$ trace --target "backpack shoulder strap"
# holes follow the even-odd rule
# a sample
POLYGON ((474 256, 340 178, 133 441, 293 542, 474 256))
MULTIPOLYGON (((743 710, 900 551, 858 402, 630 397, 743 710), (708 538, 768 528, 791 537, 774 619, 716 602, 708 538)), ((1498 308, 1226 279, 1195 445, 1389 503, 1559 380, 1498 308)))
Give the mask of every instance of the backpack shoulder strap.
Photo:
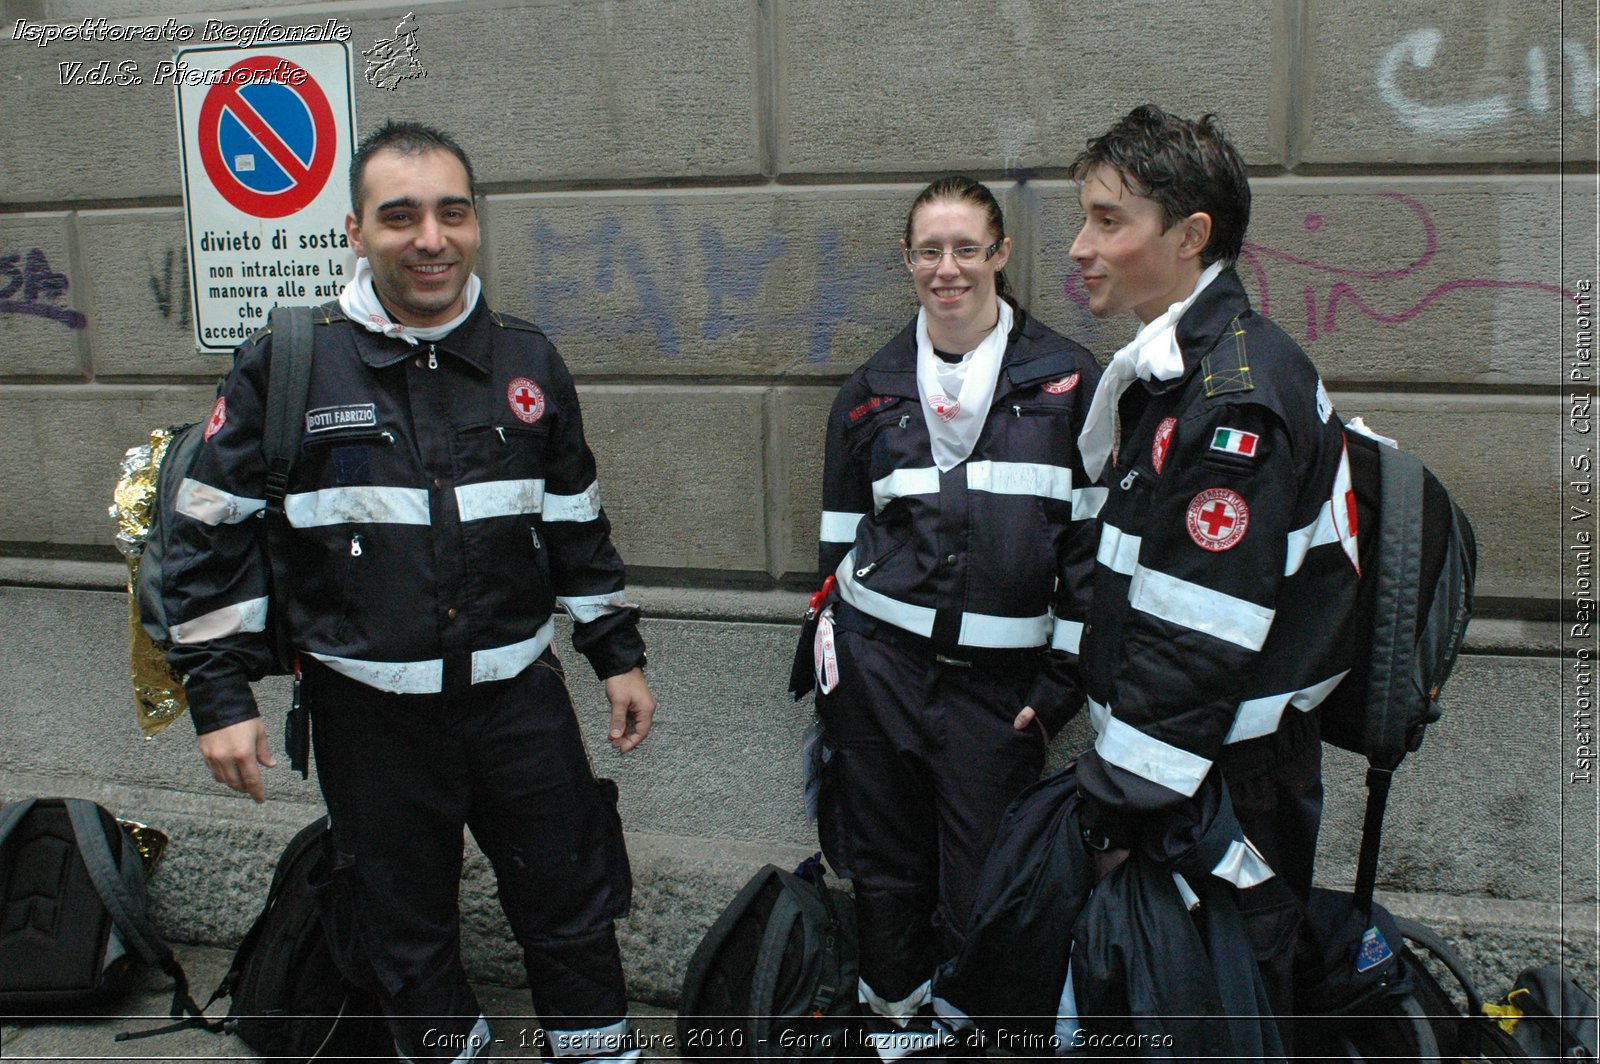
POLYGON ((1430 928, 1409 919, 1395 916, 1394 920, 1403 937, 1421 946, 1442 964, 1457 979, 1466 999, 1468 1016, 1478 1016, 1483 1014, 1481 997, 1474 984, 1462 959, 1443 938, 1430 928))
POLYGON ((300 434, 297 430, 304 417, 311 373, 315 308, 279 306, 270 311, 269 323, 273 333, 273 348, 262 446, 268 469, 266 493, 269 511, 274 505, 281 511, 287 487, 289 469, 297 456, 300 434))
POLYGON ((187 977, 171 950, 149 919, 139 887, 143 874, 136 854, 125 846, 120 863, 111 851, 96 804, 82 799, 67 798, 62 800, 75 836, 77 847, 97 893, 123 938, 145 962, 160 968, 174 979, 174 993, 170 1010, 171 1018, 180 1019, 187 1013, 194 1025, 211 1028, 202 1010, 189 994, 187 977))
POLYGON ((6 803, 0 810, 0 846, 3 846, 10 835, 35 804, 36 799, 24 799, 6 803))
POLYGON ((1369 762, 1366 781, 1368 790, 1354 892, 1359 909, 1371 912, 1384 816, 1393 772, 1407 752, 1407 727, 1412 717, 1406 704, 1418 696, 1415 688, 1417 609, 1421 588, 1423 541, 1424 467, 1419 460, 1394 446, 1379 446, 1381 504, 1378 522, 1374 597, 1364 747, 1369 762))
POLYGON ((1394 769, 1406 753, 1406 731, 1412 717, 1406 706, 1418 696, 1414 681, 1417 626, 1416 609, 1421 593, 1424 487, 1424 467, 1418 459, 1394 447, 1380 447, 1381 503, 1374 627, 1367 712, 1367 747, 1369 759, 1381 768, 1394 769))
MULTIPOLYGON (((265 490, 266 546, 273 588, 282 589, 288 584, 285 501, 291 469, 298 455, 302 426, 305 417, 313 359, 315 308, 300 306, 279 306, 270 311, 269 320, 274 336, 262 446, 267 472, 265 490)), ((273 646, 281 669, 292 673, 292 649, 287 629, 286 610, 273 610, 273 646)), ((292 766, 305 774, 303 760, 296 747, 291 749, 292 766)))

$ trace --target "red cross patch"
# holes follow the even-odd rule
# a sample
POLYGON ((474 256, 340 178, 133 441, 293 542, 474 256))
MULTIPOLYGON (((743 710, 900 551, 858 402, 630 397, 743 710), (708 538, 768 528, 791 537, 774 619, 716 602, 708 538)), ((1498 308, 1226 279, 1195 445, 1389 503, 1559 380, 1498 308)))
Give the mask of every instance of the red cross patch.
POLYGON ((960 411, 960 402, 943 395, 933 395, 928 397, 927 403, 941 420, 949 423, 960 411))
POLYGON ((1080 373, 1076 371, 1068 375, 1041 385, 1042 390, 1047 393, 1055 395, 1065 394, 1075 389, 1080 381, 1080 373))
POLYGON ((1154 435, 1151 458, 1154 471, 1160 475, 1170 448, 1177 421, 1176 417, 1167 417, 1159 423, 1154 435))
POLYGON ((507 393, 509 406, 518 419, 529 424, 537 422, 542 416, 545 410, 545 400, 542 392, 538 385, 530 379, 519 377, 510 382, 507 393))
POLYGON ((208 441, 222 428, 226 421, 225 397, 218 396, 203 434, 203 441, 208 441))
POLYGON ((1202 549, 1218 552, 1230 549, 1242 539, 1248 526, 1249 510, 1241 496, 1228 489, 1214 488, 1199 492, 1189 504, 1186 514, 1187 528, 1192 540, 1202 549))

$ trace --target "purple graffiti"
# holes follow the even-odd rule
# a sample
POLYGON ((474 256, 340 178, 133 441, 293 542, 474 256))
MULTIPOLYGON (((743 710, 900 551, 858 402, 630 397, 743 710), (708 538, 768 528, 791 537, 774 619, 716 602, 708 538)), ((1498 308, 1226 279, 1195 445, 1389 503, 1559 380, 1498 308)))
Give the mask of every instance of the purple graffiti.
POLYGON ((65 274, 52 270, 42 250, 35 247, 28 252, 25 259, 18 252, 0 257, 0 314, 28 314, 47 318, 63 323, 74 330, 86 327, 86 317, 81 312, 56 304, 68 291, 70 283, 65 274), (20 291, 22 299, 12 299, 20 291))
MULTIPOLYGON (((1399 325, 1409 322, 1435 301, 1452 292, 1465 289, 1532 289, 1575 300, 1575 294, 1557 285, 1541 282, 1458 277, 1438 284, 1407 308, 1391 315, 1377 310, 1361 297, 1349 280, 1388 282, 1410 277, 1433 261, 1439 249, 1438 229, 1427 209, 1415 199, 1398 192, 1383 192, 1376 195, 1407 207, 1421 228, 1422 248, 1406 266, 1387 270, 1360 270, 1315 260, 1252 242, 1245 242, 1240 257, 1241 266, 1248 269, 1256 282, 1260 313, 1271 314, 1271 289, 1267 268, 1262 259, 1278 260, 1341 278, 1328 288, 1326 299, 1320 303, 1316 286, 1304 285, 1305 324, 1304 339, 1309 344, 1336 330, 1340 308, 1347 305, 1382 325, 1399 325)), ((1074 269, 1063 281, 1063 292, 1069 300, 1086 309, 1090 300, 1081 283, 1081 270, 1074 269)), ((1327 222, 1320 212, 1308 212, 1302 220, 1303 228, 1312 233, 1321 231, 1327 222)))

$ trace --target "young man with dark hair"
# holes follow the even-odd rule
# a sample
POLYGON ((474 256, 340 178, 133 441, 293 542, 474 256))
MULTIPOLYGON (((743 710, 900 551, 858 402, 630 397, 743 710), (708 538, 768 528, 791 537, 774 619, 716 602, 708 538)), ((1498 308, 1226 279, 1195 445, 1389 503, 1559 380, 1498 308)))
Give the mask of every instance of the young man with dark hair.
MULTIPOLYGON (((629 1058, 624 980, 612 921, 627 910, 631 884, 613 785, 594 777, 552 639, 557 604, 574 618, 574 642, 603 680, 611 709, 611 745, 626 753, 646 737, 657 704, 643 676, 644 647, 603 510, 573 381, 550 341, 532 324, 489 310, 474 268, 480 235, 470 164, 451 138, 421 125, 391 123, 371 135, 354 156, 348 235, 360 258, 337 303, 319 308, 304 435, 286 494, 290 579, 271 590, 299 658, 320 784, 332 819, 328 871, 319 899, 330 941, 346 974, 379 994, 403 1058, 472 1059, 492 1038, 460 963, 458 897, 465 825, 489 858, 554 1060, 629 1058)), ((261 441, 273 336, 265 330, 241 347, 179 498, 167 607, 176 641, 168 657, 183 674, 203 756, 218 782, 264 800, 260 768, 275 764, 248 682, 270 670, 273 655, 265 634, 269 574, 254 520, 265 504, 261 441)))
POLYGON ((1097 741, 1078 761, 1085 836, 1104 875, 1134 848, 1156 860, 1172 861, 1194 846, 1199 816, 1223 785, 1253 850, 1217 872, 1244 889, 1276 880, 1274 889, 1246 890, 1239 896, 1277 1009, 1287 1009, 1294 912, 1310 890, 1322 799, 1317 707, 1350 668, 1345 626, 1358 577, 1353 498, 1342 427, 1316 369, 1294 340, 1252 308, 1233 266, 1248 226, 1251 193, 1242 161, 1211 116, 1189 122, 1144 105, 1090 143, 1072 166, 1086 220, 1071 249, 1095 316, 1136 313, 1141 326, 1134 340, 1115 354, 1093 400, 1080 443, 1089 476, 1111 458, 1093 597, 1080 652, 1097 741), (1113 449, 1113 417, 1121 418, 1120 444, 1113 449))

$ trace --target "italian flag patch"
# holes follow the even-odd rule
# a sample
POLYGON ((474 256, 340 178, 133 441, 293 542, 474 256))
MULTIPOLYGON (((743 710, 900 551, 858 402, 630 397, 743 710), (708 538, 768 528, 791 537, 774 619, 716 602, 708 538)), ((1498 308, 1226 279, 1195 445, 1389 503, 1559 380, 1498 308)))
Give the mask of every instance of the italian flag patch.
POLYGON ((1251 457, 1255 455, 1259 439, 1258 435, 1231 428, 1217 428, 1210 445, 1210 450, 1251 457))

